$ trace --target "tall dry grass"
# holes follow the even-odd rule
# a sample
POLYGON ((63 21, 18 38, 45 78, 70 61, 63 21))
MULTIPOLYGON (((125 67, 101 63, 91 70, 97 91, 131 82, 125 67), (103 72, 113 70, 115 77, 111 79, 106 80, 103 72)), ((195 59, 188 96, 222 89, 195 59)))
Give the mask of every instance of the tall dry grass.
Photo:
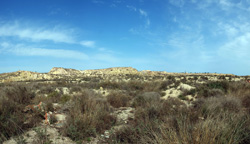
POLYGON ((89 137, 94 137, 98 134, 103 133, 105 129, 106 130, 108 129, 115 123, 116 119, 112 116, 110 114, 112 110, 110 106, 106 100, 98 96, 94 93, 90 91, 84 91, 81 95, 77 96, 75 96, 72 100, 71 106, 66 124, 63 129, 63 134, 70 137, 72 139, 76 141, 80 141, 85 139, 89 137))

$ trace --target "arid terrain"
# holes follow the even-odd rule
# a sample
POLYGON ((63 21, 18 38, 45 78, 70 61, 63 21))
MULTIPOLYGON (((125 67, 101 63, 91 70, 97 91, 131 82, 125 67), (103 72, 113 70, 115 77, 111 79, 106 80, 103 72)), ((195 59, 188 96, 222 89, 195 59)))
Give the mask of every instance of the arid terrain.
POLYGON ((40 143, 45 144, 54 143, 58 144, 83 143, 97 144, 102 143, 148 143, 165 144, 169 143, 178 144, 245 144, 250 143, 250 76, 240 76, 229 74, 203 73, 173 73, 153 71, 146 70, 140 71, 130 67, 117 67, 113 68, 92 70, 80 70, 60 68, 53 68, 47 73, 41 73, 26 71, 21 71, 0 74, 0 143, 9 144, 21 144, 28 143, 33 144, 40 143))

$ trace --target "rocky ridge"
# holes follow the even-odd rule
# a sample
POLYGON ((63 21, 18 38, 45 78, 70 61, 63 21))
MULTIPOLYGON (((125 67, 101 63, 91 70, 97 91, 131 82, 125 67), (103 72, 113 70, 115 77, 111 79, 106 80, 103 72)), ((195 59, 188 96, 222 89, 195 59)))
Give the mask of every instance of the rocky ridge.
POLYGON ((176 80, 181 80, 184 76, 190 79, 195 79, 195 77, 199 79, 204 78, 210 80, 216 80, 221 78, 230 80, 231 79, 237 81, 245 78, 230 74, 226 74, 206 73, 170 73, 163 71, 152 71, 148 70, 138 71, 137 69, 130 67, 116 67, 104 69, 86 70, 81 70, 71 69, 59 67, 54 67, 47 73, 40 73, 28 71, 20 71, 9 73, 4 73, 0 74, 0 82, 9 82, 22 81, 26 82, 33 81, 56 81, 64 79, 70 81, 79 81, 85 78, 101 77, 105 79, 108 79, 113 77, 111 76, 116 76, 116 78, 125 79, 123 78, 126 77, 131 77, 129 78, 125 78, 126 79, 130 79, 132 77, 137 78, 141 77, 140 78, 144 77, 147 79, 151 79, 155 77, 157 77, 163 79, 169 76, 172 76, 177 77, 176 80))

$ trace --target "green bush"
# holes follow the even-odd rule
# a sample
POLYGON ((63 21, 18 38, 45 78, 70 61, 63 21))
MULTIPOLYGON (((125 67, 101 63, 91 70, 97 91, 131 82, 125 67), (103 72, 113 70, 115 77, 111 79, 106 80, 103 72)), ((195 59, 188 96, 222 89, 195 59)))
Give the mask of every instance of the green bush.
POLYGON ((71 96, 69 95, 63 95, 60 99, 60 103, 64 104, 70 100, 71 98, 71 96))
POLYGON ((61 97, 61 95, 56 91, 52 91, 54 92, 49 93, 47 97, 49 99, 51 100, 49 101, 53 101, 51 102, 56 103, 60 101, 61 97))

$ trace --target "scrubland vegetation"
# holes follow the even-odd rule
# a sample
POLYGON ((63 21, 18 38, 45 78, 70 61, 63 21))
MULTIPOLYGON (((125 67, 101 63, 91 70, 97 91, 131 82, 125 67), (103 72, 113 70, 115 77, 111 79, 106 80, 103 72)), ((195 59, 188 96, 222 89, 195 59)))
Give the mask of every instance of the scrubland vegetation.
MULTIPOLYGON (((250 143, 250 84, 243 80, 235 82, 221 79, 217 81, 210 81, 204 78, 203 83, 197 82, 197 79, 190 80, 186 79, 176 80, 174 76, 170 76, 165 80, 155 78, 145 81, 142 78, 133 76, 129 81, 117 81, 105 79, 85 79, 85 83, 71 83, 70 81, 62 80, 50 84, 42 82, 31 82, 27 83, 19 82, 5 83, 0 85, 0 144, 12 137, 18 138, 25 132, 40 125, 43 119, 43 114, 36 112, 25 112, 23 111, 27 105, 36 104, 43 101, 46 105, 46 111, 56 111, 67 115, 65 123, 59 130, 60 134, 71 139, 77 143, 90 142, 94 139, 99 139, 99 143, 155 143, 163 144, 167 143, 200 144, 212 144, 216 143, 221 144, 245 144, 250 143), (184 89, 180 89, 182 92, 179 96, 162 99, 165 90, 178 87, 180 83, 184 83, 196 88, 191 90, 184 89), (127 107, 133 108, 134 117, 126 120, 123 124, 119 124, 117 117, 114 113, 127 107), (106 137, 100 136, 108 131, 110 136, 106 137), (55 103, 59 104, 60 108, 56 109, 53 105, 55 103), (66 95, 62 88, 66 88, 69 90, 66 95), (188 94, 192 96, 192 100, 187 98, 188 94), (119 126, 119 128, 113 128, 119 126)), ((52 143, 46 139, 46 135, 40 134, 39 143, 52 143)), ((25 139, 19 139, 18 143, 25 143, 25 139)), ((51 124, 56 123, 56 119, 51 118, 51 124)))

